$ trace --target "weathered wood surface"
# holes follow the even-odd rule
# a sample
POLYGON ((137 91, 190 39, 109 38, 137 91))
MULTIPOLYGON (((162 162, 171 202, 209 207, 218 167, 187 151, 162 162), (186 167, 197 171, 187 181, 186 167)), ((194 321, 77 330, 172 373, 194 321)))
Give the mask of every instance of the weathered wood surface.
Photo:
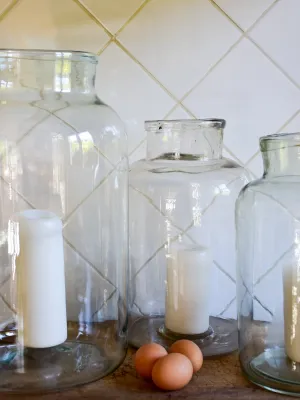
POLYGON ((0 400, 8 399, 34 399, 57 400, 75 399, 128 400, 164 400, 169 399, 208 400, 212 399, 216 400, 235 399, 245 400, 260 399, 266 400, 281 399, 290 399, 290 397, 282 396, 257 388, 248 382, 242 375, 238 361, 237 354, 234 354, 217 359, 206 360, 201 370, 192 380, 189 385, 180 391, 174 392, 162 392, 155 388, 153 384, 138 377, 134 369, 132 361, 132 352, 130 352, 122 366, 111 375, 94 383, 71 390, 53 394, 31 396, 27 395, 22 396, 2 394, 0 396, 0 400))

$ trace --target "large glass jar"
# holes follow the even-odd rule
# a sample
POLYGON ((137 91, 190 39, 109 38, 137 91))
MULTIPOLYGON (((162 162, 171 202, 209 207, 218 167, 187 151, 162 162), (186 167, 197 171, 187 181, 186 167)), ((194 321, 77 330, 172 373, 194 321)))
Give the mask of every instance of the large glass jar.
POLYGON ((240 360, 243 370, 250 380, 256 384, 277 392, 294 394, 300 396, 300 226, 300 133, 294 134, 277 134, 260 138, 260 146, 264 163, 264 174, 262 178, 251 183, 241 192, 237 203, 236 214, 238 259, 237 257, 238 273, 239 337, 240 360))
POLYGON ((202 347, 205 356, 228 353, 237 348, 234 211, 235 202, 240 190, 248 181, 247 173, 236 163, 222 157, 224 120, 210 119, 204 120, 155 121, 146 122, 145 127, 147 134, 147 158, 134 164, 130 172, 130 329, 129 337, 130 344, 137 347, 149 341, 155 341, 167 346, 174 340, 181 338, 189 338, 202 347))
POLYGON ((96 96, 94 85, 97 59, 94 55, 78 52, 11 51, 7 50, 0 53, 0 261, 0 391, 34 391, 55 390, 85 383, 102 377, 116 368, 122 361, 126 352, 127 309, 126 284, 128 239, 127 234, 127 174, 126 138, 122 124, 116 114, 96 96))

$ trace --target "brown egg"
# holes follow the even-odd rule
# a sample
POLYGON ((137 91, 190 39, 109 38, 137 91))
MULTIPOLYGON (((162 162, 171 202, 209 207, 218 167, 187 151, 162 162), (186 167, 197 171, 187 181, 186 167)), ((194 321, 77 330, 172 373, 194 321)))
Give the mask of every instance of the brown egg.
POLYGON ((158 360, 155 364, 152 371, 152 377, 154 384, 158 387, 163 390, 168 390, 168 391, 181 389, 189 383, 193 375, 193 367, 191 361, 185 356, 181 354, 176 353, 172 353, 158 360))
POLYGON ((168 354, 164 347, 158 344, 154 343, 150 343, 145 345, 138 349, 135 355, 135 364, 136 370, 138 374, 145 378, 151 379, 152 371, 154 365, 156 361, 168 354))
POLYGON ((203 361, 203 355, 199 347, 193 342, 189 340, 179 340, 172 345, 169 350, 170 353, 179 353, 184 355, 189 358, 193 366, 194 373, 195 373, 202 367, 203 361))

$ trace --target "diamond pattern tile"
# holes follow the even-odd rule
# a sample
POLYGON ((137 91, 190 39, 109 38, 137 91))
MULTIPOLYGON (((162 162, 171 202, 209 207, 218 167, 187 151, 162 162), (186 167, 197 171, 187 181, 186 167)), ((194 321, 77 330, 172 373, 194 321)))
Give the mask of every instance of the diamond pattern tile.
POLYGON ((12 2, 12 0, 0 0, 0 14, 2 14, 2 13, 12 2))
POLYGON ((232 302, 231 300, 228 307, 228 303, 225 307, 224 311, 222 311, 220 316, 224 318, 236 318, 237 312, 237 302, 235 298, 232 302))
POLYGON ((119 218, 123 218, 123 209, 124 205, 122 195, 120 199, 120 193, 125 193, 126 178, 123 181, 119 173, 112 173, 109 178, 102 183, 81 205, 72 216, 68 219, 64 229, 64 236, 80 254, 90 262, 106 280, 116 284, 118 282, 117 269, 125 267, 122 263, 124 259, 123 250, 126 243, 121 242, 121 235, 115 234, 119 227, 119 218), (79 235, 78 232, 85 232, 85 235, 79 235), (114 210, 114 212, 108 212, 105 210, 114 210), (106 229, 109 225, 111 229, 106 229), (121 191, 123 186, 124 192, 121 191))
POLYGON ((108 41, 108 37, 103 29, 87 16, 85 12, 72 0, 28 0, 19 2, 12 12, 7 15, 0 25, 0 47, 18 48, 57 49, 83 50, 87 51, 96 52, 108 41), (35 14, 39 18, 32 18, 33 9, 35 14))
POLYGON ((135 278, 136 281, 135 286, 136 292, 134 298, 134 303, 139 311, 145 314, 151 314, 155 315, 163 314, 165 309, 165 285, 164 283, 166 279, 166 251, 163 247, 155 256, 135 278))
POLYGON ((97 91, 101 99, 112 106, 126 124, 129 142, 129 152, 131 152, 140 142, 144 135, 144 121, 147 119, 162 119, 175 103, 136 63, 115 44, 111 44, 99 57, 98 78, 96 85, 97 91), (138 85, 134 84, 138 81, 138 85))
MULTIPOLYGON (((223 151, 227 158, 239 158, 258 178, 262 172, 261 154, 248 161, 258 151, 258 136, 277 132, 300 107, 299 91, 272 62, 276 63, 294 80, 300 84, 299 57, 300 28, 298 22, 300 0, 281 0, 274 5, 249 33, 271 60, 245 38, 209 73, 211 68, 240 37, 241 33, 210 0, 150 0, 127 25, 128 20, 142 4, 144 0, 79 0, 113 35, 126 23, 118 38, 126 51, 113 42, 104 50, 99 59, 97 89, 100 98, 112 106, 126 123, 129 142, 130 163, 145 156, 144 119, 163 119, 167 114, 169 119, 190 118, 189 114, 178 104, 165 92, 156 81, 160 82, 179 100, 207 74, 205 78, 184 101, 185 107, 198 117, 223 117, 229 122, 225 131, 225 144, 232 154, 223 151)), ((55 172, 47 170, 47 160, 53 152, 59 157, 59 146, 53 146, 43 133, 42 122, 48 113, 31 107, 19 106, 17 113, 23 124, 16 126, 8 106, 0 102, 0 173, 11 185, 11 189, 0 179, 0 192, 9 203, 3 206, 8 212, 0 217, 0 255, 5 267, 0 270, 0 285, 11 274, 7 255, 7 224, 8 214, 30 207, 12 188, 19 189, 31 204, 42 207, 46 206, 67 217, 111 170, 118 161, 109 143, 97 150, 101 127, 95 132, 86 124, 82 124, 82 114, 75 106, 57 112, 60 117, 72 123, 75 129, 65 129, 58 121, 52 122, 53 132, 67 139, 72 154, 72 166, 55 172), (53 201, 50 205, 45 203, 38 193, 43 187, 39 181, 38 170, 42 173, 52 173, 53 179, 53 201), (27 174, 35 173, 34 188, 27 185, 25 192, 18 182, 18 174, 27 174), (55 179, 69 173, 69 188, 57 187, 55 179), (17 168, 21 149, 27 158, 23 172, 17 168), (36 166, 28 159, 33 146, 42 150, 35 152, 36 166), (74 194, 66 205, 63 194, 66 190, 74 194), (84 155, 78 151, 78 145, 90 147, 84 155), (12 144, 26 135, 17 148, 12 144), (86 183, 91 181, 91 173, 95 178, 92 187, 86 183), (8 129, 10 133, 10 141, 4 140, 8 129), (10 123, 4 119, 9 115, 10 123), (79 168, 84 163, 84 171, 79 168)), ((109 39, 103 28, 73 0, 22 0, 0 22, 0 47, 60 49, 64 48, 97 52, 105 46, 109 39), (40 17, 32 19, 32 10, 40 17)), ((67 221, 65 235, 76 251, 67 245, 68 268, 79 268, 80 281, 70 283, 77 289, 71 293, 75 302, 69 310, 74 317, 92 315, 99 320, 114 313, 118 296, 113 293, 114 288, 91 267, 91 262, 104 275, 109 273, 105 257, 114 257, 110 252, 104 256, 97 243, 101 234, 93 222, 104 220, 97 213, 97 205, 104 198, 100 187, 67 221), (92 279, 91 308, 86 308, 83 288, 91 284, 92 279), (91 232, 84 240, 80 240, 78 232, 86 222, 91 226, 91 232), (87 222, 82 219, 81 208, 88 215, 87 222)), ((248 30, 275 0, 213 0, 243 30, 248 30)), ((266 289, 277 279, 267 273, 285 251, 290 238, 285 238, 270 257, 259 261, 264 267, 257 274, 266 273, 258 288, 254 309, 255 318, 266 320, 271 318, 265 307, 269 300, 265 295, 266 289)), ((216 268, 220 284, 226 288, 225 293, 232 293, 231 280, 216 268)), ((287 132, 300 131, 299 114, 282 131, 287 132)), ((11 312, 0 298, 0 318, 10 318, 11 312)), ((9 82, 0 72, 0 99, 9 82)), ((152 207, 148 218, 156 218, 159 225, 164 218, 152 207)), ((159 261, 162 249, 150 262, 146 269, 151 274, 151 264, 159 261)), ((235 300, 224 315, 235 317, 235 300)), ((0 0, 0 14, 10 4, 11 0, 0 0)), ((227 306, 231 300, 228 296, 213 306, 227 306)), ((9 292, 9 280, 0 291, 5 296, 9 292)), ((156 251, 153 246, 145 256, 151 257, 156 251)))
POLYGON ((167 119, 171 120, 174 119, 174 120, 179 119, 190 119, 191 117, 186 111, 183 107, 179 106, 178 106, 170 113, 172 114, 169 114, 167 119))
POLYGON ((137 161, 145 158, 146 156, 146 140, 144 140, 132 154, 129 158, 129 163, 132 164, 137 161))
POLYGON ((0 117, 2 122, 0 128, 0 144, 1 142, 0 154, 4 152, 4 148, 6 153, 13 144, 20 139, 34 128, 38 126, 49 114, 45 111, 30 105, 22 104, 15 106, 6 105, 0 108, 0 117), (13 117, 18 114, 18 118, 13 117), (9 131, 9 136, 7 135, 7 131, 9 131))
POLYGON ((263 173, 263 162, 261 153, 259 152, 260 153, 256 154, 254 158, 247 164, 247 168, 249 169, 251 173, 253 173, 255 178, 261 178, 263 173))
MULTIPOLYGON (((221 271, 214 265, 212 276, 212 294, 217 294, 217 301, 211 301, 211 315, 219 315, 230 302, 235 294, 236 289, 235 288, 235 284, 221 271), (225 288, 226 286, 226 290, 220 290, 220 288, 225 288)), ((236 319, 236 309, 234 313, 232 309, 232 317, 236 319)))
POLYGON ((300 132, 300 112, 295 118, 286 125, 284 129, 282 129, 282 132, 287 133, 300 132))
POLYGON ((86 6, 89 11, 113 34, 117 32, 127 21, 143 2, 143 0, 109 0, 111 1, 103 0, 82 0, 82 4, 86 6))
POLYGON ((198 117, 223 117, 228 121, 224 137, 224 142, 244 163, 258 150, 258 137, 276 132, 290 116, 298 110, 300 102, 300 92, 248 39, 244 39, 237 46, 207 77, 186 99, 184 103, 198 117))
POLYGON ((280 264, 278 267, 273 270, 255 287, 254 294, 267 309, 274 315, 278 318, 283 318, 283 288, 282 269, 280 264), (277 296, 270 296, 270 287, 275 294, 277 296))
POLYGON ((98 184, 112 168, 111 164, 102 157, 93 146, 93 138, 87 131, 78 134, 60 120, 54 116, 50 117, 33 129, 14 149, 13 153, 8 153, 3 162, 16 164, 14 176, 8 177, 8 182, 36 208, 47 209, 51 210, 61 217, 66 217, 98 184), (57 169, 53 170, 53 158, 55 157, 57 169), (32 149, 36 149, 33 156, 32 149), (49 186, 48 182, 53 182, 49 186))
POLYGON ((300 84, 299 58, 300 34, 300 27, 298 23, 298 18, 300 11, 300 2, 297 0, 286 0, 282 1, 279 1, 271 10, 258 24, 249 35, 267 52, 267 54, 275 61, 295 80, 300 84), (275 27, 280 27, 280 29, 275 29, 275 27))
POLYGON ((111 295, 114 290, 113 286, 92 269, 90 265, 85 262, 70 246, 65 245, 64 251, 65 253, 65 266, 66 282, 67 310, 68 320, 80 321, 85 322, 94 320, 94 315, 104 304, 107 298, 111 295))
POLYGON ((198 82, 209 69, 229 48, 240 37, 240 32, 207 0, 151 0, 137 16, 120 34, 120 40, 130 52, 176 96, 181 97, 198 82), (184 25, 182 21, 189 21, 184 25))
POLYGON ((220 6, 226 14, 232 18, 244 31, 251 27, 267 8, 273 4, 275 0, 214 0, 214 2, 220 6))

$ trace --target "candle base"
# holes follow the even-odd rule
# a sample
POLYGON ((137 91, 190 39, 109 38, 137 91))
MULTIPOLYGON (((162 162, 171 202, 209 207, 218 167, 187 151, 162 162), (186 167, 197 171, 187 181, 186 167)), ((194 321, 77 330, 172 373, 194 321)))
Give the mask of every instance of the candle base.
POLYGON ((300 397, 300 364, 290 360, 287 356, 284 347, 274 346, 273 348, 269 348, 261 353, 257 356, 251 359, 248 355, 252 353, 252 349, 245 348, 240 354, 240 358, 249 360, 242 365, 244 373, 250 381, 259 386, 277 393, 285 394, 300 397))
POLYGON ((183 334, 171 331, 163 324, 158 330, 160 334, 168 339, 175 341, 182 339, 187 339, 196 342, 201 346, 199 347, 204 347, 212 343, 214 338, 214 332, 211 326, 209 326, 207 330, 205 332, 198 334, 183 334))
POLYGON ((129 344, 134 347, 138 348, 147 343, 152 342, 158 343, 167 348, 173 344, 176 340, 183 339, 189 339, 195 342, 202 350, 204 357, 209 357, 228 354, 236 350, 238 346, 237 320, 229 320, 216 317, 210 317, 210 326, 212 333, 205 338, 201 335, 179 335, 175 334, 175 336, 170 335, 165 331, 164 324, 164 316, 155 316, 153 317, 139 317, 132 321, 129 331, 129 344), (194 336, 199 336, 198 338, 194 336))
POLYGON ((108 339, 110 331, 114 331, 115 320, 102 323, 87 324, 83 332, 79 323, 69 323, 68 340, 62 344, 54 347, 41 349, 22 347, 17 342, 16 330, 11 325, 7 331, 0 331, 0 365, 1 373, 0 392, 20 393, 37 393, 61 390, 95 381, 105 376, 118 367, 125 357, 127 348, 113 339, 108 339), (87 334, 87 328, 91 331, 92 335, 87 334))

